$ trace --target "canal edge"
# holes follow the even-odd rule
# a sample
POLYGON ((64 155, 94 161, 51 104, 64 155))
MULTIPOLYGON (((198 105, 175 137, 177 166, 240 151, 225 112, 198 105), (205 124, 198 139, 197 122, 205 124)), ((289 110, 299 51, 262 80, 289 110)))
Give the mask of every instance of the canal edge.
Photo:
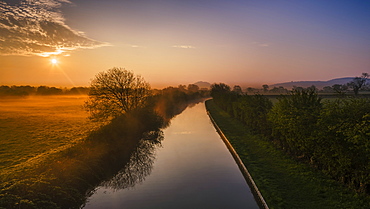
POLYGON ((252 192, 257 200, 260 206, 261 207, 265 209, 269 209, 269 208, 261 193, 258 188, 249 172, 239 156, 227 138, 222 131, 218 126, 213 118, 207 109, 206 110, 208 115, 212 123, 221 137, 223 141, 229 150, 237 164, 247 182, 252 188, 252 192))

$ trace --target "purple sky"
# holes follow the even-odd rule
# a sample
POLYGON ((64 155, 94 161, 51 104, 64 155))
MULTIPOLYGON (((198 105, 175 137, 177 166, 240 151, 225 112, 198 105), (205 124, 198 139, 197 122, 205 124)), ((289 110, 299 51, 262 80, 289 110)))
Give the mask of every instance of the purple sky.
POLYGON ((312 0, 293 1, 285 0, 264 1, 254 0, 249 1, 173 0, 137 0, 133 1, 111 0, 41 0, 21 1, 0 1, 0 84, 19 84, 68 86, 75 85, 87 85, 96 73, 115 67, 123 67, 141 75, 154 86, 186 84, 202 80, 210 82, 225 82, 231 84, 258 85, 301 80, 327 80, 338 77, 357 76, 370 71, 370 1, 312 0), (58 64, 50 64, 50 58, 58 59, 58 64))

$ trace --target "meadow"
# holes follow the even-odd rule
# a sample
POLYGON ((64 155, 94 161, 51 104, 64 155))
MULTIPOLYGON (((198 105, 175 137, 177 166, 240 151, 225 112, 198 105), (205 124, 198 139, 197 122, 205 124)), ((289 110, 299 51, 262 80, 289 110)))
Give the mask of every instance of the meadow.
POLYGON ((87 114, 83 108, 83 104, 87 97, 85 96, 35 96, 24 98, 9 98, 0 100, 0 132, 2 133, 0 136, 0 174, 20 166, 31 163, 48 154, 63 149, 76 143, 86 137, 89 132, 94 128, 95 124, 91 122, 87 119, 87 114))
POLYGON ((81 188, 81 192, 77 192, 78 185, 72 186, 65 183, 67 179, 79 178, 78 172, 82 169, 86 169, 86 166, 77 166, 76 162, 71 155, 72 151, 78 149, 82 153, 75 158, 83 159, 80 157, 89 153, 80 148, 84 146, 86 139, 98 126, 87 118, 88 116, 83 107, 84 102, 88 96, 35 96, 31 97, 10 97, 0 100, 0 153, 0 208, 58 208, 65 203, 68 205, 60 207, 82 204, 87 186, 81 188))

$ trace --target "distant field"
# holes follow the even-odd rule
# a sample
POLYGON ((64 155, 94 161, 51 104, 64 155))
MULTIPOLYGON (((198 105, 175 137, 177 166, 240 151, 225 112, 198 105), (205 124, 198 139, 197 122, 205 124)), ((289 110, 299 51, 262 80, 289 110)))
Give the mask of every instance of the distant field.
POLYGON ((94 124, 87 119, 87 114, 83 109, 83 102, 88 98, 85 96, 37 96, 39 97, 3 99, 0 100, 0 175, 7 170, 13 168, 54 151, 61 149, 77 142, 82 139, 94 128, 94 124))

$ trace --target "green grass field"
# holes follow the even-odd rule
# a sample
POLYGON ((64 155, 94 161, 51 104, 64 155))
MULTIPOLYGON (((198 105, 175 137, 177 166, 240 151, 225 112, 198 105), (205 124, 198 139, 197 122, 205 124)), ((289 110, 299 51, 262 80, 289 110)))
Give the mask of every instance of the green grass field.
POLYGON ((215 105, 213 100, 206 101, 207 108, 212 116, 241 158, 243 162, 251 174, 254 180, 270 208, 308 208, 316 209, 347 208, 359 209, 362 208, 370 208, 370 197, 358 195, 353 191, 333 180, 319 171, 305 164, 292 159, 281 150, 277 149, 273 144, 262 136, 251 134, 245 126, 240 122, 232 118, 225 112, 215 105))
POLYGON ((89 132, 94 128, 95 124, 91 122, 87 119, 87 114, 83 109, 83 102, 87 99, 86 96, 52 96, 48 97, 42 96, 37 97, 25 98, 0 99, 0 174, 8 171, 14 168, 31 162, 49 153, 57 151, 73 144, 86 137, 89 132))

